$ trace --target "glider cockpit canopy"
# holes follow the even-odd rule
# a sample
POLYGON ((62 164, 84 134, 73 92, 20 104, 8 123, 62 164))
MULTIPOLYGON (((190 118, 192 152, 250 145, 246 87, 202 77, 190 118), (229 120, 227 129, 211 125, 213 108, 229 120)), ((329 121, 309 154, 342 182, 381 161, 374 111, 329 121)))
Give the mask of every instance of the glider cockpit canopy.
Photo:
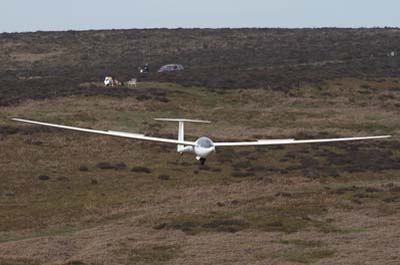
POLYGON ((206 137, 202 137, 200 138, 196 141, 196 145, 202 148, 210 148, 214 146, 214 144, 212 140, 206 137))

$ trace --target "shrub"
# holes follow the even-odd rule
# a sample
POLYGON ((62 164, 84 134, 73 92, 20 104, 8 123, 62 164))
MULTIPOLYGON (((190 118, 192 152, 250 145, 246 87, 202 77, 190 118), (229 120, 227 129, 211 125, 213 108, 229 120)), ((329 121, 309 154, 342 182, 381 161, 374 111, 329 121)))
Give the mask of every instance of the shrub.
POLYGON ((151 170, 149 168, 141 166, 136 166, 138 167, 134 167, 130 170, 133 172, 142 173, 147 173, 147 174, 151 173, 151 170))
POLYGON ((101 162, 97 164, 97 167, 100 169, 106 170, 109 169, 116 169, 114 168, 116 167, 111 164, 107 162, 101 162))
POLYGON ((162 180, 169 180, 170 178, 170 176, 165 174, 163 174, 159 176, 159 179, 162 180))
POLYGON ((81 165, 79 168, 80 171, 85 172, 89 171, 88 167, 84 165, 81 165))
POLYGON ((121 162, 122 163, 118 163, 113 167, 117 170, 123 170, 127 168, 127 165, 125 163, 121 162))
POLYGON ((40 175, 38 178, 39 180, 46 181, 50 179, 50 177, 46 175, 40 175))
POLYGON ((244 178, 254 176, 254 174, 250 172, 245 172, 235 171, 233 172, 232 173, 232 177, 239 178, 244 178))

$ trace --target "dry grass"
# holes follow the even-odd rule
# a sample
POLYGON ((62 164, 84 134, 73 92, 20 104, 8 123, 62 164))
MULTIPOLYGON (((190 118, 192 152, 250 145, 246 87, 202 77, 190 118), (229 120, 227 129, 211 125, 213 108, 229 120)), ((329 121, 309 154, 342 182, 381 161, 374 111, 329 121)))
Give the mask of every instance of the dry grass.
POLYGON ((380 87, 371 97, 361 93, 365 81, 344 79, 327 82, 325 87, 332 95, 323 95, 316 86, 299 87, 291 96, 283 92, 251 89, 220 93, 196 87, 185 88, 171 84, 144 83, 142 88, 151 87, 165 90, 169 102, 161 102, 154 98, 142 101, 134 97, 120 98, 105 96, 82 97, 78 96, 38 101, 26 101, 14 107, 1 107, 0 134, 0 264, 299 264, 363 264, 374 260, 373 264, 397 264, 400 193, 399 166, 400 156, 397 137, 389 141, 330 145, 274 147, 266 148, 221 149, 201 168, 191 155, 181 157, 176 154, 175 146, 159 145, 49 129, 40 129, 8 121, 12 116, 102 129, 110 129, 176 137, 176 124, 157 124, 151 119, 159 117, 180 117, 210 119, 216 122, 209 126, 187 126, 188 140, 204 134, 217 139, 242 139, 294 137, 298 138, 400 133, 398 110, 393 107, 400 95, 398 91, 385 89, 396 85, 390 80, 384 85, 378 82, 370 85, 380 87), (382 102, 381 95, 392 94, 395 100, 382 102), (98 167, 105 162, 112 167, 98 167), (160 175, 168 175, 170 179, 161 179, 160 175))

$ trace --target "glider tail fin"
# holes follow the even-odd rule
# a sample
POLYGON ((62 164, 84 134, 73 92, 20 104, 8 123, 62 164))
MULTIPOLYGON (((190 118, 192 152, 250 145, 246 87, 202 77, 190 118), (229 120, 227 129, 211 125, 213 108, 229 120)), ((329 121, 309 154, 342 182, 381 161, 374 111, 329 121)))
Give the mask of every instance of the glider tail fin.
MULTIPOLYGON (((184 121, 179 121, 178 136, 178 140, 180 141, 184 141, 184 121)), ((177 151, 179 152, 184 149, 184 145, 178 145, 177 147, 177 151)))
MULTIPOLYGON (((184 141, 184 128, 185 122, 192 123, 212 123, 209 121, 198 120, 182 119, 173 119, 157 118, 156 121, 179 122, 178 133, 178 140, 180 141, 184 141)), ((177 146, 177 150, 180 154, 181 153, 185 152, 185 146, 183 145, 179 145, 177 146)))

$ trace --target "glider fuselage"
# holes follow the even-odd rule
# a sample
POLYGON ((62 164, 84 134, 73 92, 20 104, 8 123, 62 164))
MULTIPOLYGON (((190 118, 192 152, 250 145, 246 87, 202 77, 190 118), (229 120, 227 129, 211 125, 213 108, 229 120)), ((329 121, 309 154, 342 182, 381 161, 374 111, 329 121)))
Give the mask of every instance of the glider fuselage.
POLYGON ((199 137, 201 138, 197 139, 194 146, 178 146, 178 150, 177 151, 182 154, 185 153, 194 153, 196 156, 197 160, 205 159, 210 155, 215 152, 215 146, 213 142, 210 138, 204 137, 199 137))

